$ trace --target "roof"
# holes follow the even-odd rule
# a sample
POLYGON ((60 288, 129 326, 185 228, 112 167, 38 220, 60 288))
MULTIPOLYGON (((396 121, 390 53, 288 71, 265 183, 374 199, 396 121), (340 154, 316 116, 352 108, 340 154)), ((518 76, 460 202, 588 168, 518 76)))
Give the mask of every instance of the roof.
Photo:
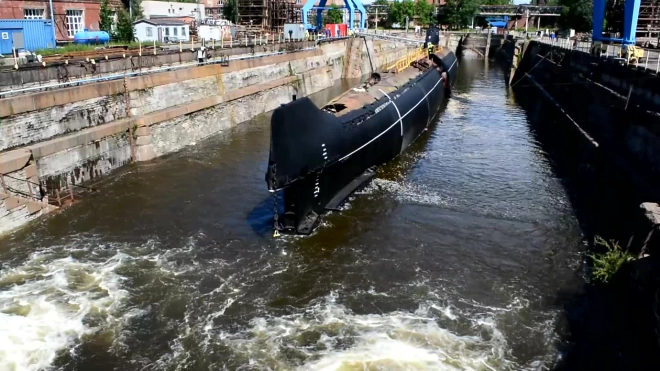
POLYGON ((179 26, 179 25, 183 26, 189 24, 185 22, 180 20, 172 19, 156 18, 158 19, 143 19, 132 22, 135 24, 144 22, 155 26, 168 25, 179 26))

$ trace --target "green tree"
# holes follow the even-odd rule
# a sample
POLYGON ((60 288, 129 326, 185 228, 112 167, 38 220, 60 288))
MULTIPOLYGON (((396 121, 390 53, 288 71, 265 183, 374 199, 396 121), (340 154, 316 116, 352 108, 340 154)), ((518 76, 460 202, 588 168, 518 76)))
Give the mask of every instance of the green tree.
POLYGON ((418 24, 426 26, 430 24, 434 23, 434 7, 425 0, 418 0, 415 4, 414 11, 416 19, 418 24))
POLYGON ((112 33, 113 17, 113 12, 109 6, 108 0, 103 0, 100 7, 100 16, 99 29, 107 32, 110 34, 112 33))
POLYGON ((472 19, 478 11, 481 4, 480 0, 447 0, 446 6, 444 8, 442 13, 439 18, 441 23, 449 25, 452 28, 460 28, 470 24, 472 19))
POLYGON ((338 24, 343 22, 343 17, 341 9, 336 5, 332 4, 326 15, 325 22, 327 24, 338 24))
POLYGON ((131 21, 139 20, 144 18, 143 10, 141 6, 141 0, 132 0, 131 3, 132 14, 132 18, 131 21))
POLYGON ((592 29, 593 5, 593 0, 559 0, 560 5, 564 7, 562 14, 560 18, 560 23, 566 28, 572 28, 580 32, 590 31, 592 29))
POLYGON ((118 41, 127 43, 134 41, 134 31, 133 24, 127 11, 122 9, 118 13, 118 20, 116 33, 116 37, 118 41))
POLYGON ((482 0, 481 3, 481 5, 509 5, 513 4, 513 1, 511 0, 482 0))
POLYGON ((388 16, 390 24, 398 23, 402 26, 405 26, 406 18, 407 16, 409 20, 412 20, 415 14, 415 3, 411 0, 404 0, 400 1, 395 1, 390 7, 390 11, 388 16))
POLYGON ((235 24, 238 22, 238 11, 237 0, 229 0, 224 3, 223 10, 223 14, 224 18, 235 24))

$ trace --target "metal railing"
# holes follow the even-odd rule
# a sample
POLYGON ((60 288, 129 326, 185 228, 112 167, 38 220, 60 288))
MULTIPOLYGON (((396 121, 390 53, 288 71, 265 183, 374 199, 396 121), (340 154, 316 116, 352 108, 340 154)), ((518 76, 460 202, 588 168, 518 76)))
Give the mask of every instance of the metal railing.
POLYGON ((81 198, 84 193, 95 192, 94 188, 70 183, 62 189, 57 188, 52 191, 48 191, 42 184, 33 182, 28 179, 22 179, 6 174, 0 174, 0 188, 5 194, 19 196, 33 201, 45 203, 54 206, 62 207, 70 204, 81 198))
POLYGON ((411 65, 411 63, 426 57, 428 52, 423 49, 415 49, 407 54, 407 55, 401 58, 395 62, 387 68, 388 71, 394 69, 397 73, 400 72, 411 65))
MULTIPOLYGON (((535 40, 556 47, 569 50, 578 50, 587 53, 591 53, 592 42, 588 41, 580 41, 563 38, 558 38, 552 39, 548 37, 542 37, 535 40)), ((648 49, 644 49, 644 55, 637 60, 636 58, 635 63, 628 64, 630 68, 645 69, 656 74, 660 74, 660 51, 648 49)), ((622 54, 622 46, 615 44, 603 44, 604 51, 601 52, 601 57, 610 58, 621 58, 622 54)))
MULTIPOLYGON (((146 71, 141 71, 120 73, 99 77, 89 78, 66 82, 48 84, 6 91, 0 93, 4 97, 15 94, 22 94, 31 92, 62 88, 81 85, 91 83, 95 83, 114 80, 123 79, 127 77, 132 77, 145 75, 160 72, 175 71, 183 68, 187 68, 192 66, 216 64, 226 63, 227 59, 218 56, 204 62, 193 62, 172 66, 162 67, 150 69, 146 71)), ((267 53, 258 53, 254 54, 228 58, 229 61, 245 60, 263 57, 283 54, 288 53, 285 51, 267 53)), ((295 51, 303 51, 316 49, 316 47, 307 47, 295 51)))

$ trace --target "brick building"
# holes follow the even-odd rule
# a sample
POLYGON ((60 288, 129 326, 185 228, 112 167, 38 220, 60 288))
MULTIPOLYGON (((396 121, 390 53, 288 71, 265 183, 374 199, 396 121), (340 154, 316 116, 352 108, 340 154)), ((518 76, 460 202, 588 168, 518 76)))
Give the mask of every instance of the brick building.
MULTIPOLYGON (((52 0, 56 32, 56 38, 58 42, 72 41, 75 33, 84 29, 95 30, 99 30, 100 12, 100 5, 103 0, 52 0)), ((48 0, 33 0, 29 1, 13 0, 3 0, 0 9, 0 19, 51 19, 51 12, 48 0)), ((123 7, 122 0, 109 0, 110 7, 114 9, 119 9, 123 7)))

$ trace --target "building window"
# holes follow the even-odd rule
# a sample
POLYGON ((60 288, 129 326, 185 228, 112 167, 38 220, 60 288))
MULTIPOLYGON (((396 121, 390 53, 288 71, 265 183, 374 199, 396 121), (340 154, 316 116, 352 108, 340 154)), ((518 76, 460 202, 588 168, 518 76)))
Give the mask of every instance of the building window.
POLYGON ((40 19, 44 19, 44 9, 24 9, 24 19, 35 20, 40 19))
POLYGON ((164 27, 165 32, 165 36, 169 36, 169 27, 164 27))
POLYGON ((78 32, 83 31, 84 25, 83 10, 66 10, 66 19, 67 35, 72 38, 78 32))
POLYGON ((186 29, 185 27, 181 27, 181 36, 185 37, 186 35, 186 29))
POLYGON ((146 27, 146 35, 147 37, 151 37, 153 36, 152 27, 146 27))
POLYGON ((177 36, 178 30, 176 27, 173 27, 173 36, 177 36))

